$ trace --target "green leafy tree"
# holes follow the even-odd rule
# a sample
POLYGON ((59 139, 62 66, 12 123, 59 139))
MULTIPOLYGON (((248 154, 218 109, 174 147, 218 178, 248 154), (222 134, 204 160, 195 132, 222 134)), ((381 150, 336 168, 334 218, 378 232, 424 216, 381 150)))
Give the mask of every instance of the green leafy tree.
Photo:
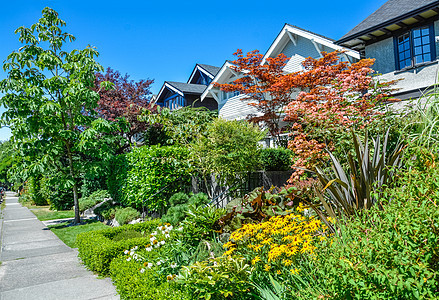
MULTIPOLYGON (((99 53, 91 46, 81 50, 73 50, 69 52, 65 50, 76 38, 61 29, 67 24, 58 17, 58 13, 52 9, 45 7, 42 12, 42 17, 29 28, 20 27, 15 32, 23 46, 9 55, 2 68, 8 75, 0 84, 0 90, 5 94, 0 102, 6 109, 1 122, 10 126, 14 138, 19 146, 20 156, 27 158, 22 164, 22 176, 26 177, 38 172, 47 175, 60 183, 62 189, 72 189, 75 209, 75 223, 80 222, 78 199, 78 186, 82 171, 89 166, 83 159, 92 156, 104 156, 106 143, 99 144, 99 133, 108 130, 112 130, 110 123, 95 116, 95 109, 100 96, 93 90, 96 72, 103 70, 95 60, 99 53)), ((106 89, 111 84, 105 83, 100 86, 106 89)))
POLYGON ((245 121, 230 121, 222 119, 217 119, 209 124, 205 133, 200 135, 191 145, 191 152, 192 162, 196 167, 199 173, 205 178, 209 175, 219 175, 220 182, 232 185, 238 180, 239 182, 244 174, 250 171, 257 169, 259 160, 259 147, 258 142, 265 136, 266 132, 260 130, 258 126, 245 121))

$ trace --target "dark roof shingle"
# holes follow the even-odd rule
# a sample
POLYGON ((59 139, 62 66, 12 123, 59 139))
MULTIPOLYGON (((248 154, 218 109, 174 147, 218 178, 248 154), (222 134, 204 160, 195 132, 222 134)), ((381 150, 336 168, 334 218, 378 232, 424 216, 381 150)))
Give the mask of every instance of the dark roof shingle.
POLYGON ((209 65, 205 64, 197 64, 200 66, 208 72, 213 76, 214 76, 218 73, 221 68, 219 67, 209 65))
POLYGON ((337 43, 341 43, 364 34, 374 31, 382 27, 387 26, 399 21, 401 18, 404 19, 408 18, 430 8, 430 6, 439 5, 439 1, 425 0, 390 0, 385 3, 377 10, 356 26, 341 38, 337 43))
POLYGON ((176 82, 167 81, 165 82, 184 93, 197 94, 202 94, 206 88, 207 87, 206 85, 198 84, 192 84, 188 83, 176 82))

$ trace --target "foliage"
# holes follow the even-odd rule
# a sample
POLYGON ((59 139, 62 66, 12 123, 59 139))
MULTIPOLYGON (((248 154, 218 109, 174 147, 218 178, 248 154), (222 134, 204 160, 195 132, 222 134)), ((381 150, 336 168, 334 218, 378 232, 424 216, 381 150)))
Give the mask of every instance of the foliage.
POLYGON ((105 220, 111 220, 115 218, 115 214, 117 209, 122 206, 120 206, 118 205, 113 203, 113 201, 106 201, 106 202, 99 206, 94 209, 93 211, 96 215, 101 217, 105 220))
MULTIPOLYGON (((66 222, 55 225, 48 226, 48 228, 64 242, 68 247, 75 248, 77 247, 76 240, 77 235, 83 232, 93 231, 102 229, 107 228, 107 226, 97 221, 88 220, 84 223, 78 225, 72 226, 72 223, 66 222)), ((71 211, 71 212, 73 216, 73 211, 71 211)))
MULTIPOLYGON (((404 146, 400 143, 392 153, 387 153, 387 148, 388 132, 387 132, 382 145, 379 136, 374 141, 374 145, 373 154, 369 148, 367 135, 363 145, 358 139, 356 135, 352 132, 355 148, 356 158, 354 159, 348 152, 350 175, 346 174, 338 160, 329 151, 329 155, 332 163, 332 170, 335 175, 334 179, 318 167, 316 167, 316 173, 320 181, 326 192, 327 200, 325 200, 322 194, 318 193, 321 202, 327 214, 334 219, 344 216, 351 216, 356 214, 357 210, 370 208, 381 198, 383 189, 391 185, 394 180, 394 171, 401 166, 404 146)), ((307 202, 311 206, 330 228, 332 228, 324 216, 323 211, 318 208, 318 205, 307 202)))
POLYGON ((83 197, 79 199, 79 208, 81 213, 88 209, 89 209, 102 202, 106 200, 110 200, 111 199, 109 194, 107 190, 101 190, 94 192, 90 195, 87 197, 83 197))
MULTIPOLYGON (((394 101, 390 97, 390 86, 394 82, 380 83, 372 78, 373 71, 371 67, 375 60, 370 59, 364 59, 352 64, 340 61, 341 52, 321 53, 322 57, 318 59, 309 57, 302 63, 303 67, 302 71, 291 73, 282 72, 287 59, 282 53, 275 58, 269 58, 262 64, 263 56, 256 51, 249 52, 245 57, 238 49, 234 70, 239 72, 243 75, 231 84, 217 84, 223 91, 238 91, 246 96, 244 100, 250 101, 250 105, 255 106, 260 114, 250 119, 267 127, 271 135, 277 138, 283 130, 280 126, 280 121, 286 112, 285 122, 289 122, 291 136, 287 147, 294 152, 296 159, 293 166, 310 168, 319 160, 326 157, 324 149, 333 147, 339 134, 345 132, 348 127, 361 128, 372 120, 382 116, 374 109, 388 101, 394 101)), ((298 180, 303 171, 299 170, 292 176, 291 181, 298 180)))
POLYGON ((115 235, 112 240, 117 242, 118 241, 123 240, 127 240, 129 239, 143 237, 142 233, 138 231, 132 230, 125 230, 127 231, 123 231, 115 235))
POLYGON ((10 181, 9 175, 8 177, 8 172, 12 167, 12 166, 18 162, 18 158, 14 156, 14 150, 15 146, 13 142, 9 140, 7 141, 0 142, 0 183, 4 185, 9 185, 10 181))
POLYGON ((91 162, 83 157, 105 157, 111 148, 105 147, 104 143, 115 139, 110 135, 102 145, 98 133, 112 129, 111 124, 101 119, 97 119, 93 113, 100 95, 93 91, 95 74, 101 67, 95 60, 99 53, 91 47, 81 50, 73 50, 69 53, 65 50, 75 38, 61 28, 67 24, 58 17, 58 13, 49 8, 44 8, 41 20, 29 28, 20 27, 16 31, 23 46, 9 55, 3 66, 8 75, 0 84, 0 89, 4 94, 0 102, 6 109, 1 122, 10 126, 14 140, 19 147, 20 156, 26 159, 21 164, 21 177, 25 178, 37 174, 54 175, 62 190, 71 189, 75 208, 75 221, 79 222, 78 192, 81 170, 86 169, 91 162))
POLYGON ((186 183, 189 179, 190 166, 188 162, 188 149, 177 146, 167 146, 163 147, 157 146, 135 148, 132 152, 117 157, 113 160, 111 172, 108 183, 110 193, 115 200, 125 206, 129 206, 140 209, 144 206, 151 211, 161 211, 166 205, 166 200, 180 188, 180 185, 186 183))
POLYGON ((196 194, 189 198, 189 196, 185 194, 180 192, 173 195, 169 200, 169 208, 166 214, 161 218, 163 222, 167 222, 175 225, 184 220, 189 209, 191 205, 196 207, 202 205, 206 205, 209 201, 208 197, 204 193, 200 193, 196 194))
POLYGON ((115 213, 115 218, 117 222, 121 225, 123 225, 127 224, 132 221, 137 219, 140 217, 140 213, 135 209, 130 207, 125 207, 127 208, 118 208, 115 213))
POLYGON ((268 171, 285 171, 290 169, 291 163, 292 154, 291 150, 282 148, 267 148, 261 149, 260 156, 260 162, 263 170, 268 171))
MULTIPOLYGON (((245 224, 243 227, 232 233, 230 237, 230 241, 223 246, 228 248, 225 255, 237 255, 244 258, 247 263, 252 265, 257 273, 269 272, 276 275, 284 276, 288 274, 298 272, 296 266, 302 255, 313 254, 316 246, 315 243, 325 239, 325 233, 326 227, 321 221, 314 217, 306 217, 300 214, 293 213, 283 216, 276 216, 269 219, 268 221, 257 224, 245 224)), ((297 211, 303 211, 303 208, 299 207, 297 211)))
POLYGON ((109 271, 109 265, 114 258, 121 257, 124 255, 123 251, 137 245, 139 246, 144 246, 151 242, 150 241, 149 237, 135 238, 118 241, 113 241, 114 237, 121 232, 131 230, 142 232, 145 234, 152 232, 159 224, 159 220, 146 221, 146 222, 112 228, 84 233, 78 234, 76 243, 78 247, 79 256, 83 262, 89 269, 102 275, 107 275, 109 271))
POLYGON ((116 287, 116 288, 122 299, 146 299, 169 300, 188 300, 193 298, 188 294, 187 294, 182 286, 175 283, 176 282, 159 281, 154 270, 150 269, 146 270, 142 273, 139 272, 139 264, 133 260, 127 262, 125 258, 119 258, 112 261, 110 268, 111 274, 111 278, 116 287))
POLYGON ((243 258, 227 256, 222 256, 209 261, 197 262, 187 267, 183 267, 177 281, 178 282, 185 285, 192 293, 200 299, 249 299, 249 293, 251 286, 249 281, 249 277, 252 271, 252 267, 246 263, 243 258))
POLYGON ((191 145, 191 155, 192 161, 201 175, 205 177, 211 174, 217 174, 221 182, 233 185, 239 178, 244 176, 248 172, 256 169, 258 162, 258 142, 265 136, 265 132, 261 131, 258 127, 246 122, 238 121, 229 121, 222 119, 217 119, 209 125, 205 135, 200 135, 198 139, 191 145))
POLYGON ((414 112, 409 117, 409 123, 406 129, 409 133, 409 139, 421 147, 432 149, 437 147, 439 139, 438 133, 439 110, 438 106, 439 98, 439 86, 436 84, 431 87, 432 88, 416 101, 414 112))
POLYGON ((207 129, 207 126, 217 118, 217 111, 211 111, 204 107, 195 108, 193 107, 184 107, 171 112, 168 108, 159 108, 157 114, 146 111, 141 119, 151 125, 143 135, 145 145, 154 145, 158 144, 165 145, 184 145, 186 146, 193 142, 200 134, 204 135, 207 129))
POLYGON ((47 205, 47 198, 45 198, 41 191, 41 184, 42 179, 41 175, 37 176, 33 176, 29 177, 25 184, 24 190, 22 196, 22 197, 26 197, 26 202, 29 202, 34 205, 41 206, 47 205))
POLYGON ((218 209, 212 206, 198 206, 190 205, 185 218, 181 223, 183 230, 181 237, 181 239, 190 245, 195 247, 199 244, 201 240, 211 240, 215 238, 216 232, 214 226, 219 219, 224 215, 226 209, 218 209))
POLYGON ((301 192, 294 187, 286 188, 274 188, 268 191, 264 191, 262 187, 261 188, 257 188, 242 198, 237 198, 228 203, 226 207, 227 213, 220 218, 213 227, 221 233, 230 233, 240 228, 245 224, 252 223, 259 223, 267 220, 272 216, 288 214, 293 206, 297 206, 302 199, 300 196, 301 192))
POLYGON ((156 111, 155 105, 150 103, 150 87, 153 81, 149 79, 145 80, 140 80, 137 82, 130 80, 128 75, 122 76, 118 71, 108 68, 105 73, 96 72, 95 87, 95 91, 99 93, 99 97, 98 106, 96 110, 99 116, 110 121, 118 121, 123 123, 121 119, 127 122, 126 126, 119 126, 122 130, 111 133, 123 137, 118 145, 114 145, 117 147, 116 153, 122 153, 132 145, 136 143, 136 137, 147 129, 150 125, 146 122, 140 121, 139 118, 145 110, 155 113, 156 111), (102 82, 111 82, 114 87, 110 90, 98 88, 102 82))

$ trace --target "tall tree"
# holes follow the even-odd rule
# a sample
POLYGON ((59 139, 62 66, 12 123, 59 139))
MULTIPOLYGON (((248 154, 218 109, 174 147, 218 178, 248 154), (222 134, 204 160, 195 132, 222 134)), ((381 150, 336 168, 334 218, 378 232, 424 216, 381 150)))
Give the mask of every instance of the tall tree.
POLYGON ((122 76, 119 72, 107 67, 106 73, 96 73, 95 89, 99 94, 100 98, 96 111, 100 117, 110 121, 121 121, 122 118, 127 122, 124 126, 120 126, 121 130, 114 133, 124 136, 123 142, 117 151, 119 154, 136 142, 135 138, 148 129, 149 125, 148 123, 139 119, 145 109, 154 112, 157 106, 150 102, 150 90, 151 84, 155 81, 149 79, 136 81, 130 80, 129 75, 122 76), (114 85, 112 89, 103 89, 99 88, 100 82, 110 82, 114 85))
POLYGON ((96 73, 103 69, 95 60, 99 53, 91 46, 81 50, 73 50, 69 52, 65 50, 76 38, 61 29, 67 24, 58 17, 58 13, 52 9, 45 7, 42 12, 42 17, 29 28, 20 27, 15 32, 23 46, 9 55, 3 66, 8 75, 0 84, 0 90, 5 93, 0 102, 6 109, 1 122, 10 126, 14 139, 20 147, 21 156, 27 158, 23 165, 23 173, 30 175, 34 173, 56 173, 56 182, 61 182, 63 187, 72 189, 75 209, 75 223, 80 222, 78 199, 78 186, 84 166, 82 158, 96 151, 96 136, 99 131, 112 127, 105 120, 97 119, 95 115, 99 94, 92 90, 94 86, 96 73))

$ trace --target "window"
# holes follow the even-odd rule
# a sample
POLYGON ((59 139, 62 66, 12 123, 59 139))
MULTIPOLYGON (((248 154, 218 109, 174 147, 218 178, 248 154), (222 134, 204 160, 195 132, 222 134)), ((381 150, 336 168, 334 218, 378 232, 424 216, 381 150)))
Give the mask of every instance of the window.
POLYGON ((435 59, 434 29, 431 24, 430 26, 425 26, 413 29, 395 38, 397 69, 402 69, 415 66, 422 63, 431 61, 435 59))

